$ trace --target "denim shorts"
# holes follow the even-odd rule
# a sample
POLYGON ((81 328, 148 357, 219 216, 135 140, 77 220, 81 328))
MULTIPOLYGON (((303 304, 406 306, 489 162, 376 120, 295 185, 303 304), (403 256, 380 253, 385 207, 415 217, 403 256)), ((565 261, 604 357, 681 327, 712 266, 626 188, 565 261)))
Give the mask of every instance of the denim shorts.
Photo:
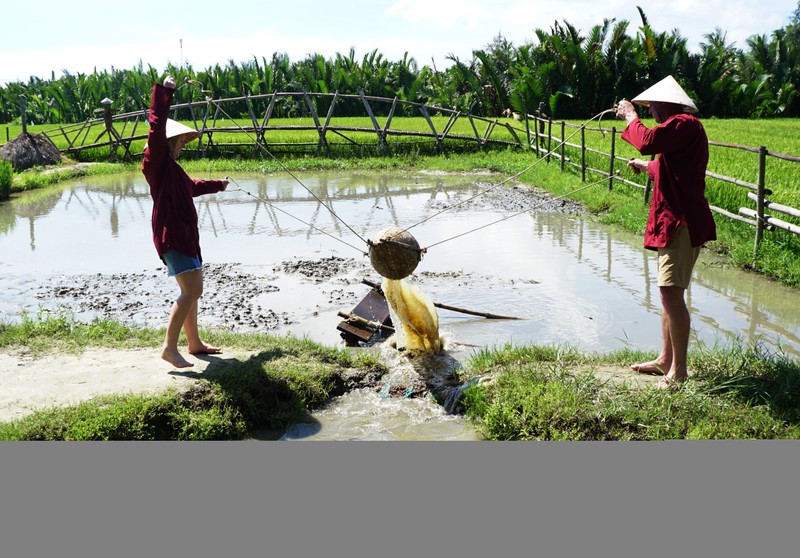
POLYGON ((163 260, 166 264, 168 269, 168 276, 172 277, 187 272, 202 269, 202 263, 198 257, 187 256, 173 249, 171 249, 163 255, 163 260))

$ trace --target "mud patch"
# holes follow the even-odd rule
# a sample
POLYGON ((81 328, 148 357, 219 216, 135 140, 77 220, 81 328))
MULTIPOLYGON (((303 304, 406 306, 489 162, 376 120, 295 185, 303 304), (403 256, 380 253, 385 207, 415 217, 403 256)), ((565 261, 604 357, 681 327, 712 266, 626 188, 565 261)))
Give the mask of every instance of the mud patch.
POLYGON ((510 186, 487 182, 475 182, 476 189, 472 197, 461 200, 455 198, 439 199, 432 199, 427 203, 431 208, 439 212, 450 211, 456 212, 486 208, 513 213, 523 213, 529 211, 535 211, 543 213, 581 213, 585 211, 582 205, 573 200, 557 198, 546 192, 535 187, 521 184, 510 186))
MULTIPOLYGON (((280 296, 279 274, 300 275, 306 280, 316 283, 339 280, 343 285, 356 284, 358 280, 337 276, 364 268, 355 260, 332 257, 313 260, 294 260, 282 262, 275 270, 278 274, 263 274, 246 272, 237 264, 204 264, 204 291, 200 303, 201 322, 203 326, 223 328, 235 332, 275 332, 298 321, 302 317, 269 308, 269 295, 280 296)), ((60 310, 83 319, 106 318, 128 324, 152 326, 163 326, 178 290, 174 280, 167 277, 165 269, 129 274, 62 275, 52 278, 35 292, 35 297, 44 303, 56 301, 60 310)), ((355 291, 335 285, 325 292, 330 304, 352 303, 358 297, 355 291)))

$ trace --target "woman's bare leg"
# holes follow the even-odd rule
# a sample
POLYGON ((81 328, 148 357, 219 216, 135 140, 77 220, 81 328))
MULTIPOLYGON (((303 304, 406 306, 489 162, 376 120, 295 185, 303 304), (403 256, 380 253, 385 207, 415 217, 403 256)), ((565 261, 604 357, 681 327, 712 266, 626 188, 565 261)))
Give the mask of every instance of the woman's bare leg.
POLYGON ((191 354, 216 354, 221 352, 220 348, 208 344, 202 341, 199 334, 198 321, 198 308, 199 302, 197 300, 186 317, 184 322, 183 329, 187 339, 188 351, 191 354))
POLYGON ((195 316, 194 321, 196 330, 196 307, 197 301, 202 294, 202 270, 195 270, 178 275, 175 277, 181 292, 172 306, 167 327, 161 358, 178 368, 183 368, 193 366, 191 362, 187 361, 179 352, 177 346, 181 329, 194 308, 195 316))

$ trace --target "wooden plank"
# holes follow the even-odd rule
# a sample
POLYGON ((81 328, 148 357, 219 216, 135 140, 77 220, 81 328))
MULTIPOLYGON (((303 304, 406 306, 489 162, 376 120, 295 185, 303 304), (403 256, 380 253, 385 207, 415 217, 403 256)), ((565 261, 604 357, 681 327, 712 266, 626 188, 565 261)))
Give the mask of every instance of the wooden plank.
POLYGON ((391 122, 395 113, 398 101, 398 97, 394 97, 390 111, 386 121, 384 125, 382 137, 384 142, 386 142, 387 133, 390 128, 391 122))
POLYGON ((429 114, 425 105, 421 105, 419 108, 421 113, 426 120, 428 124, 431 129, 436 140, 436 151, 442 154, 443 150, 441 140, 430 118, 429 114))
POLYGON ((473 116, 471 113, 468 113, 468 119, 471 126, 475 135, 476 140, 481 147, 485 147, 485 141, 480 135, 475 124, 473 116))
POLYGON ((379 331, 393 332, 388 304, 379 287, 374 287, 367 294, 355 307, 350 313, 338 312, 339 316, 346 319, 337 325, 337 329, 348 344, 355 345, 358 341, 367 342, 379 331))
MULTIPOLYGON (((490 319, 498 319, 519 320, 524 318, 502 315, 466 309, 434 302, 433 303, 435 307, 453 311, 461 313, 483 317, 490 319)), ((363 278, 361 282, 374 288, 379 288, 378 284, 363 278)))
POLYGON ((329 150, 326 138, 312 101, 307 92, 303 89, 303 95, 315 124, 316 129, 319 136, 316 153, 319 154, 320 148, 324 145, 327 151, 329 150))
POLYGON ((739 214, 752 218, 750 219, 746 219, 735 214, 726 211, 720 208, 714 206, 710 206, 713 211, 720 213, 732 219, 749 224, 753 226, 757 225, 758 216, 757 212, 751 209, 747 208, 739 208, 739 214))
MULTIPOLYGON (((764 218, 764 222, 769 226, 778 228, 794 234, 800 235, 800 226, 795 225, 774 217, 768 216, 764 218)), ((758 218, 757 212, 748 208, 740 208, 739 212, 744 215, 751 217, 755 220, 758 218)), ((754 220, 752 224, 756 224, 754 220)))
POLYGON ((784 230, 792 233, 796 235, 800 235, 800 226, 795 225, 774 217, 769 216, 765 218, 767 224, 784 230))
POLYGON ((374 130, 377 135, 379 144, 382 148, 385 147, 384 134, 380 127, 369 103, 365 95, 363 90, 359 90, 360 98, 369 116, 374 128, 374 130))
MULTIPOLYGON (((766 208, 775 211, 788 215, 793 217, 800 218, 800 210, 792 207, 779 204, 771 201, 765 200, 764 202, 766 208)), ((748 198, 754 201, 758 201, 757 195, 752 193, 747 193, 748 198)))
POLYGON ((737 185, 742 186, 751 190, 756 191, 758 190, 758 184, 751 183, 732 178, 727 176, 718 174, 710 171, 706 171, 706 176, 737 185))
POLYGON ((522 146, 522 142, 519 137, 516 133, 512 126, 509 125, 511 124, 506 123, 505 125, 511 134, 515 139, 519 145, 521 148, 522 146))

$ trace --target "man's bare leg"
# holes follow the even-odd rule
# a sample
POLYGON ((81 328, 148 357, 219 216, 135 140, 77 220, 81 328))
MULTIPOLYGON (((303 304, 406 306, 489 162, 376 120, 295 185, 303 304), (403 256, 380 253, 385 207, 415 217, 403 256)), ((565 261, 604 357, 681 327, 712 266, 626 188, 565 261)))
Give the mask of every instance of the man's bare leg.
POLYGON ((690 315, 684 299, 685 289, 678 287, 660 287, 662 306, 667 316, 669 331, 671 342, 672 362, 668 372, 665 377, 669 381, 666 383, 683 382, 688 378, 687 363, 688 347, 690 335, 690 315))
POLYGON ((660 352, 656 359, 651 361, 631 365, 631 369, 635 372, 639 373, 661 375, 666 375, 669 371, 671 367, 673 359, 673 349, 670 331, 669 316, 664 306, 662 293, 662 312, 661 316, 662 344, 660 352))

